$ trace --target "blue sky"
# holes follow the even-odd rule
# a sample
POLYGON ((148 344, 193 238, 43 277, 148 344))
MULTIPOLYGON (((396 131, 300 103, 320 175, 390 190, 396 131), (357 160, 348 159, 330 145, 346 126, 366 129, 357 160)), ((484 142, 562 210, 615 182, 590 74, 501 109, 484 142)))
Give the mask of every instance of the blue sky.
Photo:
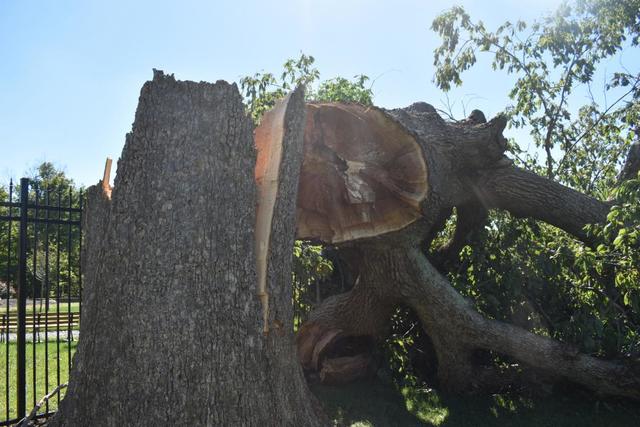
MULTIPOLYGON (((429 28, 434 17, 454 4, 463 4, 475 19, 482 19, 491 29, 505 20, 537 18, 559 5, 558 0, 482 1, 469 0, 460 2, 417 0, 376 1, 353 0, 209 1, 142 1, 0 0, 0 181, 18 178, 35 165, 46 160, 64 169, 77 183, 89 185, 100 179, 105 157, 118 158, 133 119, 140 88, 152 75, 152 68, 161 69, 183 80, 236 81, 242 76, 261 70, 277 72, 285 60, 302 52, 315 56, 322 78, 366 74, 377 79, 373 87, 376 104, 385 107, 402 107, 420 99, 441 107, 444 96, 433 85, 433 51, 439 40, 429 28)), ((489 66, 480 66, 465 75, 465 85, 449 94, 451 101, 468 103, 468 109, 480 108, 490 117, 506 107, 510 78, 492 72, 489 66)))

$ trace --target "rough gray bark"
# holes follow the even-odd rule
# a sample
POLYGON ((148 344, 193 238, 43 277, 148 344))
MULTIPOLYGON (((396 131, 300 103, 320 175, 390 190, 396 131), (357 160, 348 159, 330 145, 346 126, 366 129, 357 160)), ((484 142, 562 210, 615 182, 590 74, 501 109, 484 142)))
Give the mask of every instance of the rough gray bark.
POLYGON ((298 346, 308 353, 324 342, 323 337, 336 330, 353 335, 381 336, 394 306, 409 305, 417 314, 432 341, 438 361, 437 374, 441 387, 455 391, 475 391, 486 377, 480 367, 474 365, 472 355, 475 350, 490 350, 513 358, 556 379, 573 381, 599 393, 640 399, 640 366, 630 361, 605 361, 579 353, 570 346, 529 332, 522 328, 485 318, 470 303, 451 287, 450 283, 428 261, 423 252, 455 206, 460 210, 459 227, 452 241, 438 252, 439 258, 444 261, 460 248, 471 231, 482 223, 486 209, 501 208, 515 215, 540 219, 563 229, 581 239, 589 240, 582 228, 587 224, 605 221, 610 204, 594 199, 554 182, 515 167, 505 158, 504 119, 496 118, 487 123, 475 118, 457 124, 445 123, 429 104, 419 103, 404 109, 387 111, 389 118, 403 125, 419 142, 427 165, 429 191, 421 206, 422 218, 403 230, 341 245, 338 252, 348 260, 353 273, 361 279, 352 290, 327 300, 311 314, 308 328, 304 325, 298 338, 298 346))
POLYGON ((618 182, 623 182, 623 181, 636 178, 638 173, 640 170, 640 130, 636 130, 636 137, 637 141, 632 144, 629 150, 625 163, 622 168, 618 178, 618 182))
POLYGON ((515 167, 505 167, 485 172, 474 185, 477 194, 487 207, 504 209, 519 217, 529 217, 539 219, 556 226, 584 241, 588 241, 588 237, 583 229, 585 225, 603 222, 606 218, 611 205, 607 203, 597 200, 555 182, 515 167))
POLYGON ((256 189, 254 179, 255 154, 252 121, 247 116, 236 86, 220 81, 214 84, 177 81, 156 71, 153 80, 143 86, 132 132, 127 137, 110 201, 97 186, 89 189, 85 219, 83 318, 79 347, 74 360, 68 393, 51 425, 60 426, 97 425, 113 426, 130 425, 322 425, 325 421, 307 388, 296 358, 293 344, 290 276, 296 194, 304 118, 304 95, 300 89, 290 97, 285 118, 284 155, 278 201, 274 213, 267 282, 270 293, 270 323, 283 326, 267 336, 262 333, 262 309, 256 293, 256 272, 254 244, 256 189))

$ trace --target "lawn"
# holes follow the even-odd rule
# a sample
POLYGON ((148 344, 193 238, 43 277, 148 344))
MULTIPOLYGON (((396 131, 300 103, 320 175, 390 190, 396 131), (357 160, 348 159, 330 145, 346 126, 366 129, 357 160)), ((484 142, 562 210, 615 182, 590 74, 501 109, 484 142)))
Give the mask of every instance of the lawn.
POLYGON ((377 380, 371 380, 340 387, 314 385, 310 388, 323 403, 335 426, 386 426, 412 426, 473 427, 507 426, 520 427, 535 426, 572 427, 576 426, 587 427, 628 426, 637 425, 640 418, 640 405, 621 401, 600 401, 591 396, 575 393, 537 398, 511 397, 505 394, 468 397, 452 396, 429 389, 404 388, 400 390, 389 384, 383 384, 377 380))
MULTIPOLYGON (((312 384, 311 389, 323 404, 334 425, 359 427, 416 426, 460 427, 464 426, 563 427, 575 426, 588 427, 627 426, 636 425, 640 415, 640 405, 625 401, 600 400, 582 393, 568 393, 539 398, 512 397, 506 394, 466 397, 448 395, 431 389, 422 389, 407 387, 400 389, 389 383, 375 379, 338 387, 334 387, 312 384)), ((34 399, 38 400, 47 393, 44 383, 44 342, 36 345, 37 375, 37 388, 34 399)), ((27 410, 34 406, 32 361, 33 357, 33 344, 27 343, 27 410)), ((10 377, 11 409, 10 417, 15 419, 15 388, 16 344, 9 343, 11 373, 10 377)), ((55 342, 49 342, 49 392, 57 385, 57 355, 55 342)), ((60 343, 60 382, 66 382, 68 378, 68 343, 60 343)), ((0 420, 6 417, 5 386, 6 377, 3 369, 0 376, 0 420)), ((0 346, 0 363, 4 364, 6 353, 6 343, 0 346)), ((55 410, 59 403, 55 397, 50 404, 49 410, 55 410)), ((73 342, 70 347, 71 355, 76 351, 77 342, 73 342)))
MULTIPOLYGON (((80 311, 80 302, 73 302, 69 303, 60 301, 59 305, 54 302, 50 302, 49 309, 49 313, 64 312, 70 312, 75 313, 80 311)), ((35 312, 45 312, 45 308, 44 304, 37 302, 35 312)), ((26 313, 34 313, 33 304, 27 304, 26 309, 26 313)), ((9 308, 9 312, 12 313, 17 312, 17 306, 13 306, 9 308)), ((6 312, 6 308, 0 309, 0 314, 4 314, 6 312)))
MULTIPOLYGON (((35 344, 36 358, 36 392, 34 397, 33 378, 33 354, 34 346, 31 342, 26 344, 26 361, 27 395, 26 405, 28 411, 45 395, 56 387, 58 383, 57 370, 58 362, 60 367, 60 383, 68 381, 69 371, 68 367, 69 355, 69 349, 72 356, 76 349, 77 342, 68 343, 64 342, 60 343, 59 359, 55 342, 48 342, 48 380, 49 386, 47 391, 45 387, 45 343, 35 344)), ((16 383, 17 349, 16 343, 8 343, 10 368, 9 377, 10 402, 9 407, 9 418, 16 418, 16 383)), ((6 390, 6 373, 4 367, 6 366, 7 344, 3 342, 0 346, 0 364, 3 368, 0 373, 0 420, 5 420, 7 415, 6 390)), ((58 405, 58 399, 54 398, 50 401, 49 410, 55 410, 58 405)))

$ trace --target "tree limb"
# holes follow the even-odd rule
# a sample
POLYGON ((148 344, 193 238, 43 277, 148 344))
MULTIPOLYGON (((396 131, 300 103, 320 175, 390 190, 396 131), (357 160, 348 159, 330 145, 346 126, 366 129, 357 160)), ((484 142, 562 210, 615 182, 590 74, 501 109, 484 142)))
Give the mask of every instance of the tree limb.
POLYGON ((437 272, 418 249, 408 249, 406 267, 414 282, 402 284, 402 288, 412 307, 417 313, 431 337, 443 335, 449 340, 457 341, 456 347, 464 349, 480 348, 497 352, 514 358, 532 367, 541 369, 556 377, 564 378, 587 387, 600 393, 640 399, 640 364, 629 362, 606 361, 580 353, 570 346, 549 338, 534 334, 514 325, 485 318, 465 299, 453 289, 447 279, 437 272))
POLYGON ((506 210, 518 217, 528 217, 538 219, 560 228, 587 243, 592 243, 584 230, 584 225, 604 222, 611 206, 608 202, 603 202, 560 184, 527 171, 514 167, 506 167, 486 171, 481 178, 474 184, 473 188, 477 196, 487 208, 497 208, 506 210))

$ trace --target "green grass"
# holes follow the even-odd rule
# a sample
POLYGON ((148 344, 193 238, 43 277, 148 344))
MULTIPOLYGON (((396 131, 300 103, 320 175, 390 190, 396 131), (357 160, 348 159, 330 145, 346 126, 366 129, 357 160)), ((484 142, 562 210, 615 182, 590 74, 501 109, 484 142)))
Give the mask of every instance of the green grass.
MULTIPOLYGON (((50 303, 49 310, 50 313, 63 312, 69 312, 76 313, 80 311, 80 302, 73 302, 69 303, 60 301, 59 307, 56 303, 50 303)), ((35 312, 45 312, 45 307, 44 302, 41 307, 39 302, 37 302, 35 312)), ((26 309, 26 313, 32 313, 34 312, 32 304, 27 304, 26 309)), ((14 306, 9 309, 9 313, 17 312, 17 307, 14 306)), ((6 313, 6 308, 0 309, 0 314, 6 313)))
MULTIPOLYGON (((55 388, 58 383, 56 368, 59 362, 60 370, 60 383, 68 381, 69 371, 68 366, 68 343, 60 343, 60 349, 59 360, 55 342, 48 342, 49 390, 45 390, 45 343, 35 344, 36 356, 36 383, 35 402, 39 401, 42 397, 55 388)), ((16 343, 9 343, 9 356, 10 376, 9 389, 10 393, 9 418, 16 418, 16 387, 17 347, 16 343)), ((26 362, 27 396, 26 404, 28 413, 34 406, 33 371, 33 343, 26 343, 26 362)), ((3 368, 0 374, 0 420, 4 420, 6 416, 6 376, 4 368, 6 364, 7 344, 3 342, 0 346, 0 364, 3 368)), ((58 399, 54 397, 50 402, 49 411, 57 410, 58 399)), ((72 342, 70 346, 71 350, 71 357, 75 353, 77 342, 72 342)), ((60 397, 64 396, 64 389, 60 397)))
MULTIPOLYGON (((374 427, 398 426, 481 427, 501 426, 526 427, 575 427, 609 427, 638 425, 640 417, 640 405, 625 401, 602 401, 581 393, 568 393, 540 398, 513 397, 506 394, 466 397, 449 395, 430 389, 419 389, 408 387, 400 389, 391 384, 375 379, 338 387, 325 386, 317 384, 312 385, 311 389, 324 405, 326 411, 333 420, 335 426, 374 427)), ((37 385, 34 399, 38 400, 57 385, 56 368, 58 361, 55 342, 49 342, 49 390, 45 390, 44 377, 44 343, 36 343, 37 385)), ((10 418, 16 418, 16 386, 15 379, 16 357, 16 343, 9 343, 10 365, 10 418)), ((32 387, 33 377, 32 365, 33 355, 33 344, 27 342, 27 410, 33 408, 34 396, 32 387)), ((68 343, 60 343, 60 382, 68 381, 68 343)), ((3 369, 0 373, 0 419, 4 419, 6 413, 5 390, 5 374, 3 369)), ((0 344, 0 362, 4 367, 7 348, 6 344, 0 344)), ((50 411, 56 410, 59 401, 55 398, 50 403, 50 411)), ((71 354, 75 353, 77 342, 72 342, 71 354)))
POLYGON ((607 427, 639 425, 640 405, 625 401, 603 401, 581 394, 554 395, 542 398, 511 397, 507 394, 465 397, 448 395, 429 389, 420 390, 408 387, 400 390, 391 385, 385 385, 375 379, 340 387, 313 385, 312 390, 323 403, 335 426, 398 426, 489 427, 493 426, 534 427, 569 427, 580 426, 607 427))

